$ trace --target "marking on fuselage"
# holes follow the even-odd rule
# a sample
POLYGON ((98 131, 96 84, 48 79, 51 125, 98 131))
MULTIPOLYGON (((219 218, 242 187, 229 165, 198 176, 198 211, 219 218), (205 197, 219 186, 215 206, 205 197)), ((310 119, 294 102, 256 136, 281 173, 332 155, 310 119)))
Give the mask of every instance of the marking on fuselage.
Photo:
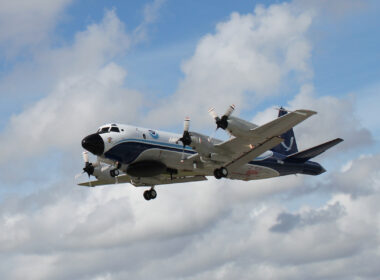
POLYGON ((150 134, 152 138, 157 139, 159 138, 159 134, 155 131, 153 130, 149 130, 149 134, 150 134))
POLYGON ((287 146, 283 141, 281 144, 285 149, 286 151, 290 151, 293 145, 294 141, 294 137, 291 137, 290 140, 289 146, 287 146))

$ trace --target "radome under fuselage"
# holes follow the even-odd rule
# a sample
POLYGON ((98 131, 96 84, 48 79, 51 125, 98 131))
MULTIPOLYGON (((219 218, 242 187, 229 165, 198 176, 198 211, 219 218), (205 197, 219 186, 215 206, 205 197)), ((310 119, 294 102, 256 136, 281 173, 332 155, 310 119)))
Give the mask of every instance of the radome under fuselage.
MULTIPOLYGON (((100 127, 97 133, 89 136, 83 140, 92 138, 94 143, 98 140, 98 145, 97 149, 89 143, 82 145, 88 150, 99 157, 101 161, 111 164, 119 163, 122 171, 126 170, 129 165, 137 162, 146 161, 155 161, 163 163, 170 170, 175 170, 179 174, 213 176, 213 170, 221 165, 204 157, 201 163, 195 165, 190 161, 181 161, 184 152, 187 157, 198 153, 187 145, 184 149, 181 144, 175 143, 175 139, 179 139, 181 135, 168 132, 160 131, 127 125, 117 124, 111 124, 100 127)), ((229 171, 227 178, 231 179, 248 180, 262 179, 293 174, 299 174, 318 175, 326 171, 320 164, 312 161, 308 161, 301 163, 285 161, 288 156, 269 150, 259 156, 248 163, 238 168, 229 171)), ((222 141, 214 139, 213 142, 217 143, 222 141)))

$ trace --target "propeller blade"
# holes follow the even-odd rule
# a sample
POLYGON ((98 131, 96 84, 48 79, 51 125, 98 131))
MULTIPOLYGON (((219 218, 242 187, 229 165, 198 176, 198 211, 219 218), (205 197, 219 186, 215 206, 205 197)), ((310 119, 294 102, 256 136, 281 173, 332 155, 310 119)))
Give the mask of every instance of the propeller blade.
POLYGON ((189 131, 190 123, 190 118, 188 117, 186 117, 184 121, 184 131, 188 131, 187 132, 189 131))
POLYGON ((82 171, 82 172, 76 175, 75 176, 75 180, 76 180, 80 177, 86 172, 84 171, 82 171))
POLYGON ((85 163, 88 163, 89 162, 89 158, 87 150, 86 152, 85 150, 82 154, 83 159, 85 163))
POLYGON ((236 106, 232 104, 232 105, 229 106, 229 107, 224 115, 225 116, 228 118, 232 113, 234 111, 235 107, 236 106))
POLYGON ((183 148, 181 158, 181 163, 183 163, 186 158, 184 150, 185 150, 185 146, 183 146, 183 148))
POLYGON ((211 108, 210 108, 208 112, 211 117, 215 119, 215 120, 219 118, 216 112, 215 113, 215 108, 213 107, 211 108))

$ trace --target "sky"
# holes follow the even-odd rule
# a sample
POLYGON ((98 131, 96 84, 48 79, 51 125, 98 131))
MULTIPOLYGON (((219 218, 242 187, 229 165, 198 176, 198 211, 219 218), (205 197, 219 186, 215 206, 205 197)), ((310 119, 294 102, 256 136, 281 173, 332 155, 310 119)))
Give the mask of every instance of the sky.
MULTIPOLYGON (((380 274, 380 174, 380 126, 377 120, 380 84, 379 42, 380 4, 374 0, 213 1, 152 0, 148 1, 82 0, 56 0, 0 1, 0 167, 0 279, 86 279, 107 280, 130 279, 310 279, 377 279, 380 274), (212 134, 214 125, 206 110, 213 106, 220 114, 231 104, 237 105, 234 114, 260 125, 276 117, 276 107, 283 106, 290 110, 311 109, 319 113, 295 127, 298 148, 305 149, 338 137, 345 141, 315 159, 328 170, 318 177, 300 175, 246 182, 210 179, 205 182, 157 187, 157 200, 146 202, 142 195, 144 189, 125 184, 83 189, 75 184, 74 177, 83 167, 80 140, 105 123, 118 122, 181 133, 184 116, 191 116, 191 130, 212 134)), ((217 137, 227 137, 219 131, 217 137)))

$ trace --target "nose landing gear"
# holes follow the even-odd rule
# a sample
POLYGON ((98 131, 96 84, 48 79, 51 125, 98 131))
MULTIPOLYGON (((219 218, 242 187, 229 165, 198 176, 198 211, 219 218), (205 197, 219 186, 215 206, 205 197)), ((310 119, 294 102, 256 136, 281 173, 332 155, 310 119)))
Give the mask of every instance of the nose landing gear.
POLYGON ((148 200, 155 199, 157 197, 157 193, 154 188, 153 186, 150 190, 146 190, 143 195, 145 199, 145 200, 150 201, 148 200))

